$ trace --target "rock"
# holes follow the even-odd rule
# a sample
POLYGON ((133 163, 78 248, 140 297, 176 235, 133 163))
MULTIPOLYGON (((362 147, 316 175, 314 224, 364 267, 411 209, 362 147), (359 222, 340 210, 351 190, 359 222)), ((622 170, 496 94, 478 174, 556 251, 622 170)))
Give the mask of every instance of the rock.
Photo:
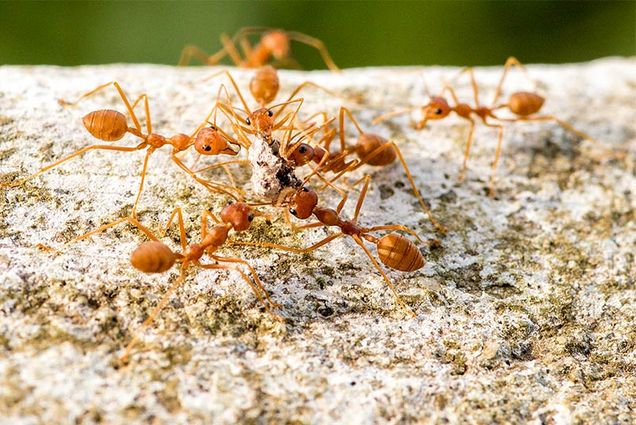
MULTIPOLYGON (((129 213, 139 184, 143 152, 90 152, 17 188, 0 190, 0 409, 4 423, 351 423, 628 423, 636 421, 636 258, 636 172, 636 60, 610 58, 583 64, 527 67, 546 99, 545 109, 600 142, 584 141, 551 122, 506 124, 496 199, 485 196, 496 143, 496 130, 478 124, 465 183, 457 183, 468 126, 457 118, 429 122, 424 131, 411 128, 419 111, 372 126, 371 121, 382 113, 424 103, 424 81, 435 91, 458 72, 452 68, 376 68, 347 70, 342 73, 281 71, 282 97, 307 79, 361 102, 348 104, 363 127, 397 142, 434 214, 449 230, 437 249, 423 249, 427 265, 413 274, 389 273, 406 302, 418 315, 414 320, 404 314, 362 251, 347 237, 304 256, 257 248, 227 247, 222 253, 243 258, 253 265, 288 321, 280 326, 263 310, 243 280, 236 273, 194 270, 142 340, 127 367, 118 367, 117 356, 177 274, 144 275, 129 265, 130 252, 147 239, 140 231, 123 225, 81 242, 65 245, 71 238, 129 213), (623 152, 614 158, 607 149, 623 152), (38 250, 38 244, 58 250, 38 250)), ((115 90, 108 89, 68 109, 58 105, 58 98, 71 100, 102 83, 117 79, 133 101, 144 92, 149 95, 154 130, 165 135, 192 132, 210 109, 219 83, 200 81, 217 69, 134 65, 115 65, 72 68, 0 66, 0 182, 11 182, 96 141, 82 127, 82 115, 105 108, 126 112, 115 90)), ((197 241, 202 209, 218 213, 228 198, 208 192, 172 163, 167 147, 151 155, 146 188, 139 207, 139 220, 158 233, 175 207, 183 207, 188 238, 197 241)), ((383 168, 361 167, 355 177, 368 173, 374 176, 360 218, 362 226, 402 223, 426 238, 435 238, 399 164, 383 168)), ((258 216, 244 238, 304 247, 325 237, 324 228, 293 234, 275 210, 267 210, 276 220, 271 225, 258 216)), ((324 110, 334 115, 343 100, 307 88, 303 110, 307 115, 324 110)), ((483 103, 491 99, 502 68, 476 68, 483 103)), ((230 165, 236 183, 249 189, 250 170, 230 165)), ((504 92, 529 89, 524 76, 513 73, 504 92)), ((459 98, 472 103, 471 86, 462 78, 456 83, 459 98)), ((179 250, 178 230, 173 226, 162 241, 179 250)), ((244 90, 252 73, 232 70, 244 90)), ((325 189, 320 198, 335 206, 340 196, 325 189)), ((351 218, 358 192, 352 191, 344 214, 351 218)), ((202 176, 228 183, 223 170, 202 176)), ((181 157, 188 166, 197 160, 189 153, 181 157)), ((114 145, 135 145, 131 135, 114 145)), ((215 161, 201 159, 195 169, 215 161)), ((143 107, 135 108, 143 124, 143 107)), ((351 126, 349 141, 358 136, 351 126)))

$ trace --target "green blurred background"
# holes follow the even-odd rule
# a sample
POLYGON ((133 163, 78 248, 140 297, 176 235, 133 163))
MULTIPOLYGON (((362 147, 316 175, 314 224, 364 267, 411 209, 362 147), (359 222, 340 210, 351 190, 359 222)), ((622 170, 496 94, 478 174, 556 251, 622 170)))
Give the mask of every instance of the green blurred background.
MULTIPOLYGON (((254 2, 232 1, 228 2, 0 2, 0 64, 52 64, 69 65, 123 62, 176 64, 185 44, 195 44, 209 53, 220 49, 219 35, 223 32, 232 34, 243 26, 260 25, 297 30, 322 39, 340 67, 423 64, 474 65, 502 64, 508 56, 514 55, 526 63, 556 63, 582 61, 610 55, 636 55, 636 2, 482 2, 444 1, 426 2, 306 2, 254 2)), ((307 68, 325 68, 318 54, 309 48, 293 44, 295 57, 307 68)))

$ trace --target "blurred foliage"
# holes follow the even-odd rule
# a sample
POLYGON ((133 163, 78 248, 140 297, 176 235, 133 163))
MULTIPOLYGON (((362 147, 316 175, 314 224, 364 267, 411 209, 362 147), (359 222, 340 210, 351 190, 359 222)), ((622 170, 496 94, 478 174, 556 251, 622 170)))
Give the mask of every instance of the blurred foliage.
MULTIPOLYGON (((603 56, 636 54, 636 2, 554 2, 550 1, 534 2, 330 2, 256 2, 232 1, 228 2, 0 2, 0 64, 52 64, 69 65, 123 62, 176 64, 184 45, 194 44, 209 52, 221 49, 219 35, 223 32, 232 34, 243 26, 268 26, 300 31, 323 39, 339 67, 430 64, 471 65, 501 64, 512 54, 528 63, 556 63, 588 60, 603 56)), ((294 44, 295 57, 307 68, 324 68, 319 55, 310 48, 294 44)))

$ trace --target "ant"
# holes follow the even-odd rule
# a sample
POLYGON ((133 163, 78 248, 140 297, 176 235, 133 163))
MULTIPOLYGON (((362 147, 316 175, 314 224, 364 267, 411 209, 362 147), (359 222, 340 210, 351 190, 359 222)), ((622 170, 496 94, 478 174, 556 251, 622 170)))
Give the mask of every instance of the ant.
POLYGON ((328 68, 335 73, 340 71, 329 54, 323 42, 318 39, 299 32, 261 27, 246 27, 239 30, 232 39, 225 33, 221 35, 221 41, 224 47, 216 53, 209 56, 199 48, 195 46, 186 46, 183 50, 178 65, 181 66, 188 65, 192 57, 196 57, 203 63, 209 65, 217 65, 227 54, 236 66, 246 68, 256 68, 268 64, 273 57, 279 63, 297 65, 297 62, 290 57, 290 45, 292 40, 314 47, 319 52, 328 68), (248 36, 253 34, 260 35, 260 40, 255 46, 251 45, 248 36), (243 58, 236 46, 237 42, 243 51, 243 58))
POLYGON ((253 267, 244 259, 216 255, 215 252, 226 243, 230 230, 241 232, 249 229, 254 217, 265 215, 254 210, 244 202, 229 203, 220 213, 220 219, 207 210, 203 212, 201 224, 201 241, 187 245, 187 240, 181 208, 177 208, 173 211, 161 237, 164 236, 176 217, 178 223, 180 235, 181 252, 175 252, 162 242, 151 231, 149 236, 152 240, 141 244, 132 254, 130 260, 133 267, 145 273, 163 273, 171 269, 175 263, 181 263, 179 277, 174 281, 143 323, 136 331, 132 339, 128 344, 119 359, 120 363, 125 364, 141 333, 148 328, 160 312, 166 305, 174 293, 184 282, 190 267, 195 266, 202 269, 229 270, 237 271, 252 290, 259 301, 276 321, 283 321, 282 317, 271 310, 281 306, 272 300, 253 267), (205 253, 216 262, 207 264, 200 261, 205 253), (207 224, 210 217, 216 224, 210 231, 207 224), (249 269, 249 276, 238 266, 243 265, 249 269))
POLYGON ((318 164, 313 173, 320 172, 331 172, 337 175, 329 181, 333 183, 346 173, 353 171, 366 164, 374 166, 386 166, 399 160, 406 174, 415 195, 420 205, 437 231, 441 233, 446 233, 447 229, 435 219, 430 209, 420 194, 407 164, 398 146, 394 141, 390 141, 376 134, 365 132, 349 109, 341 106, 339 113, 339 129, 340 151, 330 152, 330 146, 335 136, 335 130, 326 133, 319 143, 324 142, 324 146, 313 147, 308 144, 299 142, 292 146, 288 159, 298 166, 302 166, 312 161, 318 164), (358 140, 354 146, 347 146, 345 142, 345 120, 346 116, 352 122, 359 134, 358 140), (347 162, 347 158, 355 154, 357 158, 347 162))
POLYGON ((462 168, 458 179, 460 183, 464 180, 476 123, 473 114, 486 126, 497 129, 498 133, 497 145, 489 185, 489 196, 494 197, 497 168, 502 149, 504 126, 500 123, 524 121, 552 121, 583 139, 594 141, 590 136, 576 129, 570 124, 552 115, 536 115, 541 109, 546 99, 535 92, 519 91, 511 94, 507 102, 499 103, 504 82, 510 68, 516 67, 527 73, 525 68, 515 57, 510 57, 506 61, 502 75, 496 88, 494 97, 491 106, 480 105, 478 88, 473 69, 469 67, 462 70, 459 75, 469 73, 474 99, 474 106, 460 102, 453 88, 446 84, 439 96, 432 96, 428 104, 384 114, 376 118, 372 123, 376 124, 390 117, 406 113, 416 109, 421 109, 423 117, 415 126, 417 130, 424 128, 428 120, 438 120, 446 118, 453 112, 459 117, 468 121, 470 125, 464 151, 464 158, 462 168), (496 112, 503 109, 507 110, 514 115, 514 118, 504 118, 497 116, 496 112), (455 106, 451 106, 443 94, 448 89, 455 106), (501 124, 495 124, 488 121, 490 119, 495 120, 501 124))
MULTIPOLYGON (((100 140, 110 142, 118 141, 129 133, 142 140, 134 147, 127 147, 96 144, 81 149, 41 169, 35 173, 17 182, 3 185, 3 187, 16 187, 69 160, 92 150, 104 150, 130 152, 146 149, 146 154, 144 158, 139 189, 129 218, 136 221, 137 217, 137 206, 142 194, 150 155, 156 150, 166 145, 172 145, 171 160, 198 182, 211 191, 227 194, 236 200, 240 200, 233 187, 201 179, 180 160, 177 154, 193 146, 202 155, 224 155, 237 156, 242 145, 214 124, 208 122, 213 113, 216 117, 217 103, 205 119, 195 130, 191 135, 179 133, 170 137, 165 137, 153 132, 149 104, 147 95, 143 94, 131 105, 126 95, 118 82, 108 82, 84 94, 74 102, 58 101, 63 106, 74 105, 83 99, 111 85, 116 88, 133 122, 134 127, 130 127, 124 114, 114 110, 106 109, 94 111, 83 117, 83 125, 91 135, 100 140), (135 113, 134 109, 143 98, 144 102, 147 134, 143 132, 142 127, 135 113), (204 128, 207 122, 210 126, 204 128)), ((214 166, 225 166, 226 162, 214 166)))
MULTIPOLYGON (((253 111, 248 105, 246 100, 232 75, 226 70, 218 72, 202 80, 207 81, 221 75, 225 75, 230 82, 241 103, 243 110, 247 115, 245 122, 250 128, 243 128, 247 133, 256 134, 260 137, 270 138, 272 131, 281 127, 274 128, 274 123, 266 118, 270 117, 276 120, 290 104, 298 103, 295 113, 286 115, 280 121, 281 126, 288 121, 293 121, 303 103, 303 99, 295 97, 300 91, 309 86, 319 89, 334 97, 341 97, 327 88, 310 81, 304 81, 294 89, 285 102, 268 107, 274 100, 279 93, 280 83, 277 70, 271 66, 267 65, 258 68, 250 80, 249 85, 249 90, 253 98, 257 103, 259 108, 253 111), (272 110, 281 107, 276 113, 272 110)), ((320 112, 308 118, 306 123, 320 114, 323 118, 323 122, 329 121, 325 112, 320 112)), ((300 127, 312 127, 305 124, 301 122, 300 127)), ((292 123, 291 130, 296 126, 292 123)), ((228 114, 228 108, 226 105, 225 109, 228 114)), ((232 109, 241 109, 232 107, 232 109)))
POLYGON ((367 228, 359 225, 358 220, 360 213, 368 188, 370 180, 370 176, 365 176, 353 185, 364 181, 355 209, 353 220, 345 220, 339 215, 347 198, 343 199, 335 210, 318 206, 318 194, 313 190, 303 186, 295 191, 289 198, 287 203, 289 213, 299 219, 308 219, 313 215, 319 221, 302 226, 302 228, 309 228, 323 226, 340 228, 339 232, 331 234, 320 241, 306 248, 298 248, 283 246, 275 243, 232 240, 232 244, 273 248, 300 254, 304 254, 317 249, 342 236, 350 236, 365 253, 376 269, 382 276, 387 285, 393 293, 398 304, 410 315, 416 317, 415 313, 406 305, 399 295, 396 288, 371 252, 362 240, 375 244, 380 261, 390 268, 405 272, 415 271, 423 267, 425 262, 422 254, 415 244, 407 238, 394 232, 379 238, 370 234, 377 231, 390 230, 403 231, 412 235, 419 241, 424 243, 416 232, 402 225, 384 225, 367 228))

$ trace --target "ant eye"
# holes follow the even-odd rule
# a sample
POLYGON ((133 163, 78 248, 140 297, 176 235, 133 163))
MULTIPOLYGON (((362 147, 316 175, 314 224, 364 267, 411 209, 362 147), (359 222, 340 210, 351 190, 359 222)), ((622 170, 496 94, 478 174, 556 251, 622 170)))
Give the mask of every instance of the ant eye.
POLYGON ((289 211, 292 215, 296 216, 297 215, 297 211, 293 208, 290 208, 289 211))
POLYGON ((211 151, 212 150, 211 146, 207 145, 206 144, 203 148, 203 150, 207 151, 211 151))
POLYGON ((212 130, 216 130, 216 127, 214 125, 210 125, 209 128, 212 130))
POLYGON ((230 200, 231 201, 228 201, 226 205, 229 206, 233 204, 234 202, 230 200))
POLYGON ((248 221, 251 222, 252 222, 254 218, 254 214, 250 213, 248 215, 248 221))
POLYGON ((439 115, 442 114, 442 109, 440 108, 438 108, 435 110, 435 114, 439 115))
POLYGON ((269 117, 272 117, 273 116, 273 112, 270 110, 268 110, 267 113, 269 117))
POLYGON ((302 154, 306 153, 307 151, 307 150, 306 146, 302 146, 299 148, 299 152, 302 154))
POLYGON ((249 117, 247 118, 246 119, 246 123, 247 125, 251 125, 251 121, 249 117))
POLYGON ((304 192, 308 192, 309 191, 306 187, 302 187, 302 189, 304 192))

